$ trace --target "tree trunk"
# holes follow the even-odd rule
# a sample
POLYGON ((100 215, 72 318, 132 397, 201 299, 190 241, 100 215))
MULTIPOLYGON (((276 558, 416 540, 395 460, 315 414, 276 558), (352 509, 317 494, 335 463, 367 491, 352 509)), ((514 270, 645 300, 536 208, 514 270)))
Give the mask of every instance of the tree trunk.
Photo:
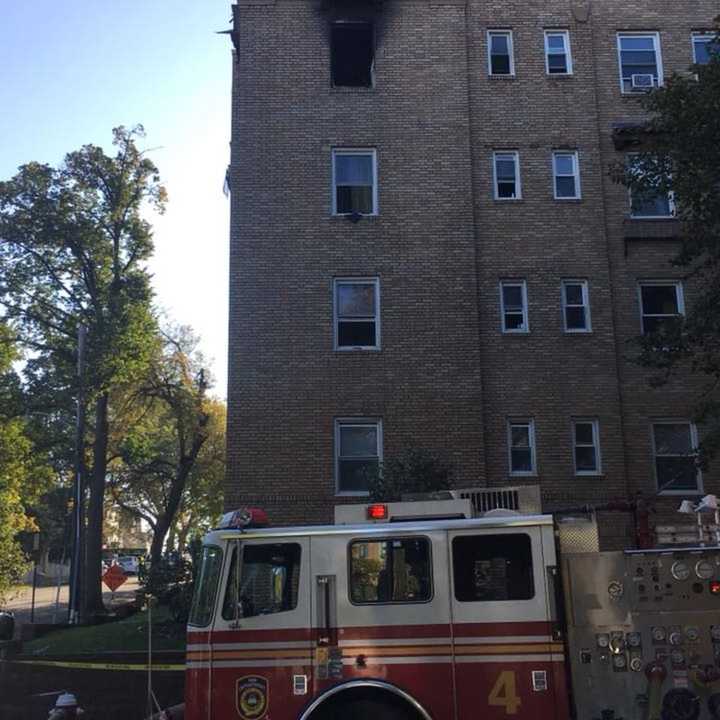
POLYGON ((93 466, 89 486, 90 492, 87 515, 87 528, 85 538, 85 559, 83 587, 85 591, 83 613, 85 619, 105 611, 102 599, 101 568, 102 552, 104 497, 107 467, 108 427, 108 396, 105 392, 97 400, 95 406, 95 436, 93 446, 93 466))

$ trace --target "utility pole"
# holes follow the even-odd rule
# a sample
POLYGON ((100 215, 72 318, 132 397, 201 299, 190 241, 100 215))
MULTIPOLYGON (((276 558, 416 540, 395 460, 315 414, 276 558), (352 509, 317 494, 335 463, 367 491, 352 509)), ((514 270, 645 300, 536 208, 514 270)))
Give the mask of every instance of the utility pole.
POLYGON ((69 604, 69 623, 74 624, 79 622, 81 612, 82 584, 81 580, 84 563, 83 543, 84 507, 84 451, 85 417, 84 381, 85 361, 85 351, 87 331, 86 326, 81 323, 78 328, 77 352, 78 350, 77 369, 78 386, 77 395, 75 453, 75 476, 73 492, 74 498, 73 529, 73 550, 71 564, 70 593, 69 604))

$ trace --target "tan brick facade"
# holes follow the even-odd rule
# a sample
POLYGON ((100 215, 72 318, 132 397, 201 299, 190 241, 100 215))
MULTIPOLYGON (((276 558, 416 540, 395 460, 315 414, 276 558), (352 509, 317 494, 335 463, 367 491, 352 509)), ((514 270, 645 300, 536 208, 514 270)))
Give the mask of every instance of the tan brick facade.
MULTIPOLYGON (((628 193, 607 178, 608 164, 623 156, 614 149, 611 125, 639 117, 638 97, 620 95, 617 31, 658 31, 665 76, 692 63, 691 31, 709 26, 718 6, 710 0, 687 3, 607 0, 600 2, 440 0, 390 0, 341 4, 328 0, 242 0, 234 9, 238 52, 234 65, 231 188, 230 320, 227 507, 257 502, 279 523, 328 522, 335 502, 334 427, 336 418, 381 419, 385 458, 409 446, 444 452, 455 462, 462 486, 540 483, 546 508, 604 501, 655 490, 650 422, 658 418, 688 418, 702 383, 691 378, 655 391, 648 386, 644 372, 627 359, 640 329, 638 280, 681 278, 668 262, 675 243, 661 239, 628 241, 628 193), (382 350, 342 352, 333 347, 333 277, 379 277, 382 350), (354 223, 332 214, 332 148, 375 148, 377 156, 379 214, 354 223), (329 28, 332 18, 369 15, 375 20, 374 88, 331 87, 329 28), (507 418, 534 418, 537 477, 508 475, 507 418), (575 476, 571 424, 574 417, 598 420, 602 469, 600 476, 575 476), (573 334, 562 332, 561 280, 587 280, 593 332, 573 334), (499 281, 505 279, 526 280, 530 332, 518 334, 501 333, 499 281), (493 200, 492 154, 496 149, 519 152, 522 200, 493 200), (582 192, 580 200, 553 200, 552 151, 577 150, 582 192), (513 30, 515 76, 488 76, 487 30, 513 30), (544 29, 568 30, 574 72, 566 77, 545 74, 544 29)), ((609 517, 603 532, 608 547, 624 544, 625 516, 609 517)), ((716 478, 705 473, 705 491, 718 490, 716 478)), ((685 304, 692 300, 692 288, 684 285, 685 304)), ((677 496, 659 504, 674 507, 677 496)))

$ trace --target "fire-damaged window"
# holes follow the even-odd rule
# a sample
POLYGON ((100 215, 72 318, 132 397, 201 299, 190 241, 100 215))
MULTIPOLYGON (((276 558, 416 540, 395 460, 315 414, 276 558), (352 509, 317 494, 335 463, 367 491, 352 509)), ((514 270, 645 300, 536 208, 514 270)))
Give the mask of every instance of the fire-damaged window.
POLYGON ((460 602, 485 601, 500 601, 527 600, 534 597, 532 553, 530 538, 526 533, 509 534, 479 535, 454 537, 452 544, 454 589, 455 597, 460 602))
POLYGON ((373 83, 374 41, 373 23, 366 21, 336 21, 331 24, 331 62, 332 84, 337 87, 371 87, 373 83))
POLYGON ((354 540, 350 545, 350 600, 355 604, 396 603, 416 603, 429 601, 432 596, 432 578, 430 544, 429 540, 423 537, 354 540))
POLYGON ((237 570, 238 547, 233 552, 223 606, 222 615, 225 620, 236 620, 261 615, 273 614, 293 610, 297 606, 298 598, 301 551, 300 545, 296 543, 281 543, 275 544, 245 545, 242 549, 242 563, 240 575, 237 570))

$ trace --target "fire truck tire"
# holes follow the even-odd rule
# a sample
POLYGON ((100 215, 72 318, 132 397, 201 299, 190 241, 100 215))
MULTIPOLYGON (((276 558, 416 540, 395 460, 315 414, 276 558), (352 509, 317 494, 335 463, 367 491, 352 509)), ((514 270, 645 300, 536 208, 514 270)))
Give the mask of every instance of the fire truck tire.
POLYGON ((390 691, 378 688, 353 687, 338 693, 324 701, 308 715, 303 716, 303 720, 427 720, 425 716, 419 712, 406 700, 390 691))

